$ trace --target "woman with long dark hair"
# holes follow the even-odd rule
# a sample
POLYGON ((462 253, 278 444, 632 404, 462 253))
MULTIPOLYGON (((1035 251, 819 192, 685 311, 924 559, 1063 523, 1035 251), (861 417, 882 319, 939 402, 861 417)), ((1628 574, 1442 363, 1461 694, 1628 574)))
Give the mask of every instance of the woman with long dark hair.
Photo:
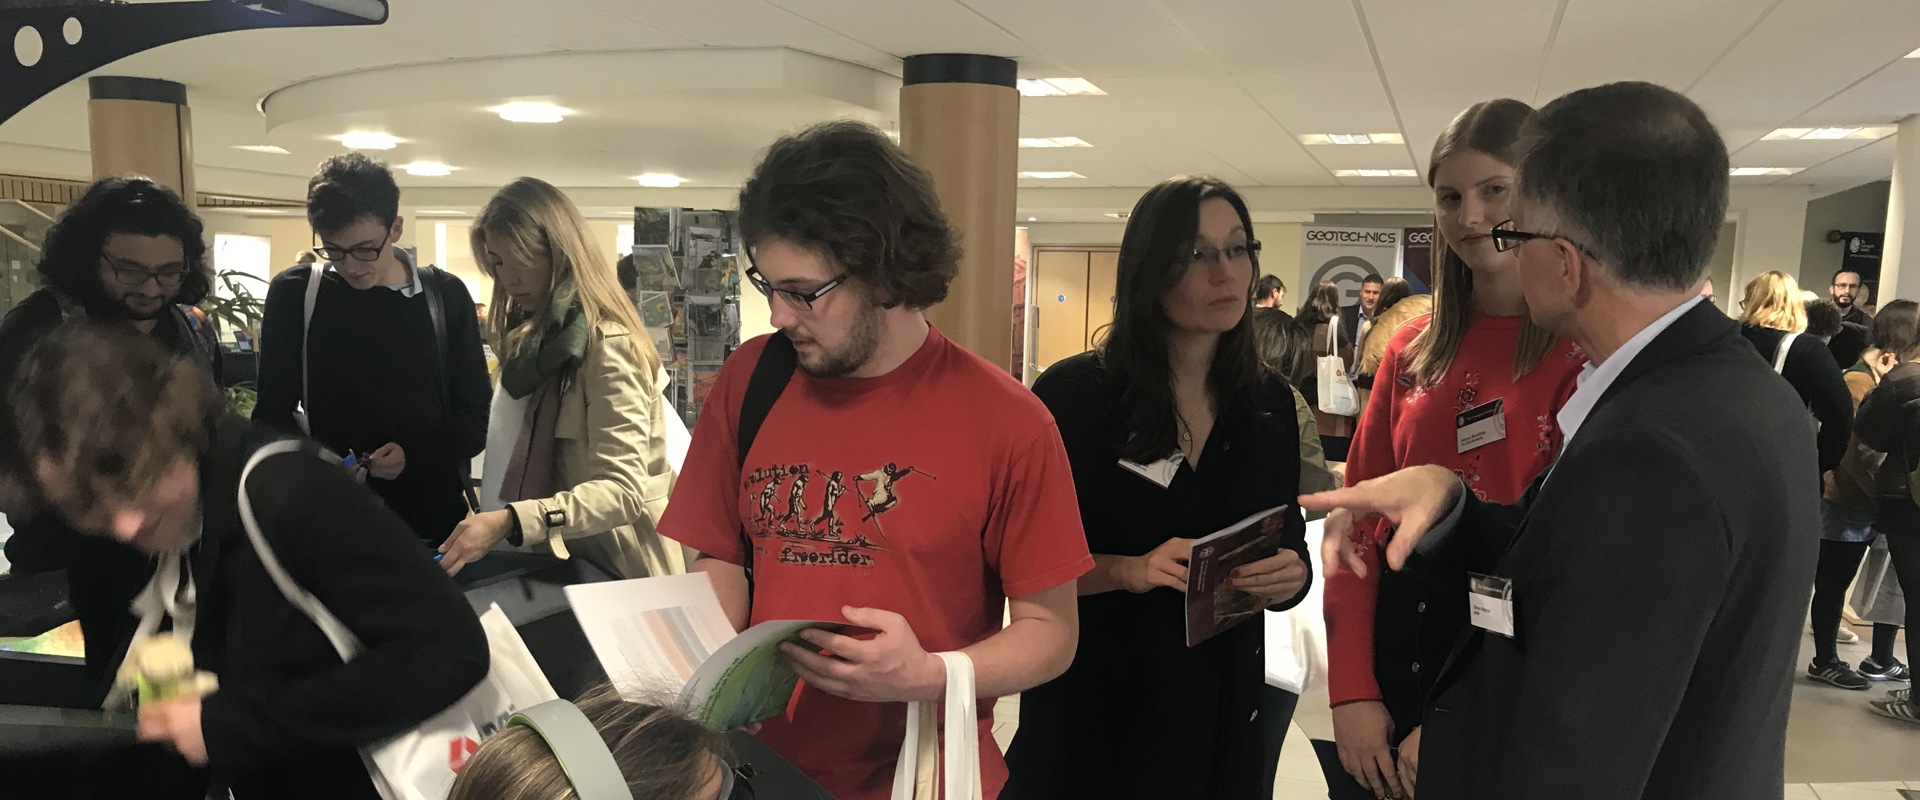
MULTIPOLYGON (((1356 351, 1355 342, 1348 341, 1342 328, 1340 290, 1336 284, 1323 281, 1312 288, 1296 317, 1296 322, 1311 335, 1313 355, 1316 359, 1338 355, 1351 371, 1356 351)), ((1323 446, 1329 461, 1346 462, 1355 426, 1355 418, 1328 413, 1320 409, 1316 398, 1314 409, 1323 446)))
MULTIPOLYGON (((1436 464, 1455 471, 1480 499, 1504 503, 1516 501, 1561 449, 1556 413, 1576 387, 1576 376, 1588 360, 1575 345, 1533 324, 1526 311, 1516 253, 1497 251, 1488 231, 1507 220, 1519 129, 1533 111, 1520 101, 1504 99, 1477 104, 1458 115, 1436 141, 1427 177, 1435 198, 1433 314, 1405 325, 1387 344, 1346 470, 1349 485, 1417 465, 1436 464)), ((1469 621, 1465 586, 1430 586, 1378 565, 1387 531, 1378 522, 1355 529, 1373 566, 1364 579, 1347 570, 1329 571, 1325 605, 1329 642, 1329 686, 1336 742, 1346 771, 1378 796, 1404 796, 1414 782, 1424 701, 1446 657, 1469 621)))
MULTIPOLYGON (((1292 393, 1283 380, 1263 370, 1255 352, 1249 313, 1259 250, 1246 204, 1230 186, 1207 178, 1175 178, 1148 190, 1131 213, 1119 256, 1115 321, 1103 346, 1050 367, 1033 389, 1057 419, 1073 472, 1095 570, 1081 579, 1079 653, 1065 675, 1022 696, 1021 727, 1008 756, 1013 775, 1002 798, 1270 798, 1273 780, 1263 757, 1274 726, 1284 733, 1291 710, 1263 710, 1262 628, 1255 619, 1189 648, 1186 643, 1185 587, 1191 542, 1268 508, 1295 504, 1300 476, 1299 432, 1292 393)), ((1271 608, 1287 608, 1303 597, 1311 579, 1297 508, 1288 512, 1285 548, 1235 570, 1229 582, 1271 608)))

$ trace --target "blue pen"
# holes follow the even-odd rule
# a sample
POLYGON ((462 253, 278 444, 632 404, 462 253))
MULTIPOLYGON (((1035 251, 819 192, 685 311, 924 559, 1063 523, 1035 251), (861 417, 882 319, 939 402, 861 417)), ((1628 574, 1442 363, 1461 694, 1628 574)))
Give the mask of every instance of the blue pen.
POLYGON ((433 556, 433 560, 437 562, 441 561, 445 553, 437 553, 433 556))

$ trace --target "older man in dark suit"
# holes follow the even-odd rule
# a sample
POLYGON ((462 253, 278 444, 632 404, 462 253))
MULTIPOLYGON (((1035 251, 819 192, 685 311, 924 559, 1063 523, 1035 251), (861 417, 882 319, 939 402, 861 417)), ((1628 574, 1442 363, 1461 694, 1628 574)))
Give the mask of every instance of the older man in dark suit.
POLYGON ((1523 289, 1534 320, 1580 344, 1594 361, 1559 417, 1561 456, 1517 505, 1476 502, 1446 469, 1416 468, 1301 501, 1306 508, 1341 508, 1328 520, 1328 563, 1362 569, 1347 535, 1354 515, 1377 514, 1397 525, 1387 562, 1437 580, 1469 582, 1475 627, 1453 654, 1436 688, 1413 767, 1420 799, 1781 798, 1788 708, 1800 625, 1808 601, 1819 526, 1815 445, 1803 405, 1740 336, 1737 326, 1699 297, 1727 201, 1728 150, 1700 108, 1675 92, 1648 84, 1622 83, 1575 92, 1544 107, 1524 128, 1513 221, 1493 230, 1502 249, 1518 248, 1523 289))

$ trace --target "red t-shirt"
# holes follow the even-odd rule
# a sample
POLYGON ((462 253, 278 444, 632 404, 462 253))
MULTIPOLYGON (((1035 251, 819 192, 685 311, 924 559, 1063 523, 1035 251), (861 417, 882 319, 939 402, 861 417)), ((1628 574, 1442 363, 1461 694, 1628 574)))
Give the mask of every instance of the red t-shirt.
MULTIPOLYGON (((797 370, 757 435, 743 470, 736 468, 736 425, 748 380, 766 339, 747 342, 725 365, 694 431, 693 442, 659 530, 702 553, 736 564, 742 563, 741 522, 754 540, 755 595, 752 622, 787 619, 841 620, 843 606, 880 608, 904 615, 928 652, 958 651, 1002 630, 1004 598, 1028 595, 1075 580, 1092 568, 1066 454, 1049 411, 1006 372, 931 331, 921 349, 893 373, 870 379, 821 379, 797 370)), ((893 769, 905 733, 905 704, 854 703, 803 685, 786 717, 767 721, 758 736, 841 800, 882 800, 890 795, 893 769)), ((1006 779, 1006 766, 992 735, 992 702, 980 702, 980 749, 988 798, 996 796, 1006 779)))
MULTIPOLYGON (((1429 314, 1409 323, 1391 338, 1374 382, 1374 389, 1354 439, 1346 474, 1348 485, 1414 466, 1432 464, 1452 469, 1480 500, 1514 503, 1557 455, 1561 440, 1555 415, 1577 387, 1576 379, 1589 359, 1567 339, 1559 339, 1538 366, 1516 382, 1512 368, 1523 326, 1523 318, 1479 315, 1471 322, 1453 363, 1437 385, 1419 386, 1402 374, 1401 351, 1432 322, 1429 314), (1497 399, 1503 400, 1506 439, 1459 453, 1457 414, 1497 399)), ((1374 673, 1374 618, 1386 528, 1378 523, 1361 529, 1374 545, 1358 548, 1370 568, 1366 580, 1345 569, 1331 569, 1326 577, 1324 607, 1328 635, 1330 700, 1333 705, 1382 698, 1374 673)))

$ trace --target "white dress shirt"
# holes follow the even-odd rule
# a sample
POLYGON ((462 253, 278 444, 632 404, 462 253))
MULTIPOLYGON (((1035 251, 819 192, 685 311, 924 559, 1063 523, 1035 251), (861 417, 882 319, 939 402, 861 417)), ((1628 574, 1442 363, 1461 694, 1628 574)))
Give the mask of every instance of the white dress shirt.
POLYGON ((1684 302, 1637 333, 1601 364, 1589 363, 1577 377, 1577 388, 1556 416, 1562 437, 1561 453, 1564 452, 1597 403, 1628 365, 1644 348, 1685 314, 1704 301, 1705 297, 1696 297, 1684 302))

